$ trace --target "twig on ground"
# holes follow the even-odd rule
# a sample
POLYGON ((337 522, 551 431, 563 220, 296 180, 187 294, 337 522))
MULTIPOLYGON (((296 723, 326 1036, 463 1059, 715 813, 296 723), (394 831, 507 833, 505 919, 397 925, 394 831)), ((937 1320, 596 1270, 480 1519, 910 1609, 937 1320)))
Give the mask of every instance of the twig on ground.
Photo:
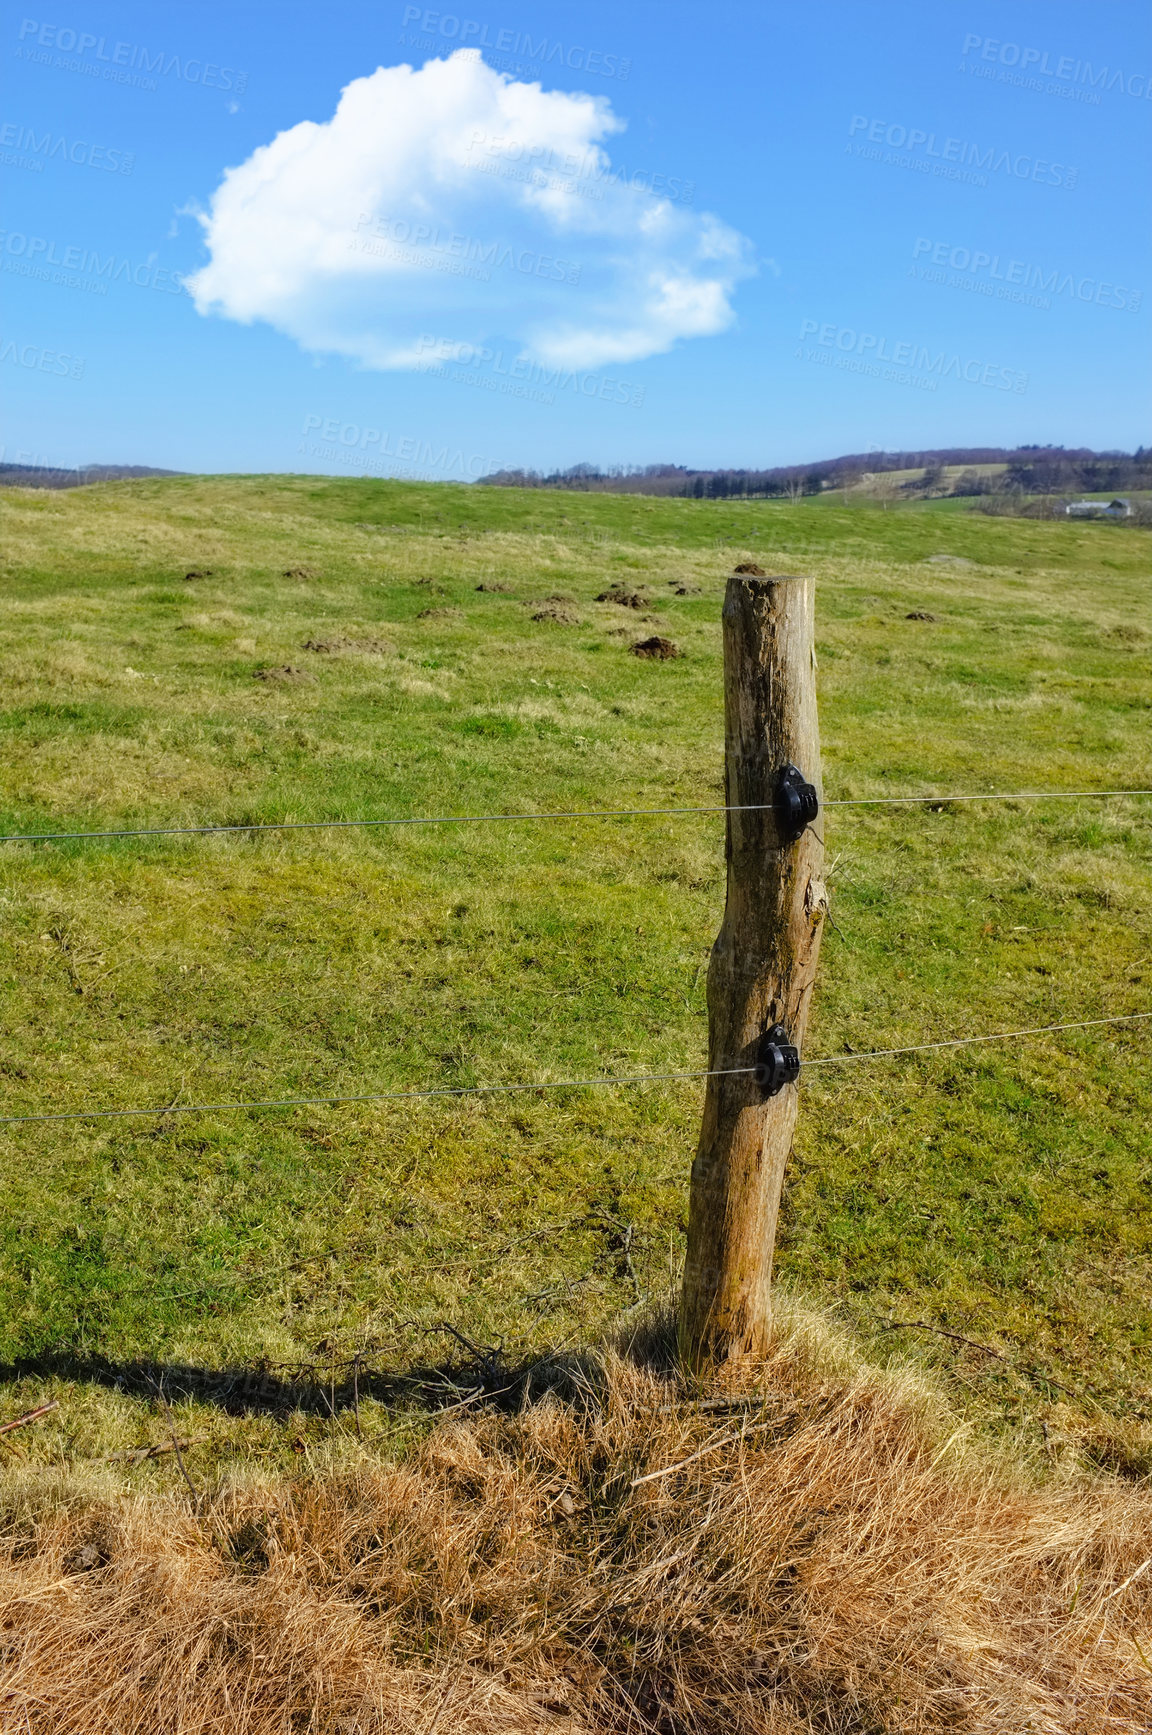
POLYGON ((853 944, 844 931, 839 925, 829 910, 826 913, 826 918, 830 925, 837 933, 847 946, 851 948, 853 944))
POLYGON ((480 1387, 458 1402, 430 1412, 438 1420, 447 1415, 463 1409, 474 1403, 480 1398, 494 1398, 513 1390, 517 1382, 513 1381, 509 1384, 491 1391, 484 1387, 480 1387))
POLYGON ((32 1423, 58 1408, 59 1400, 53 1400, 0 1426, 0 1434, 4 1434, 32 1423))
POLYGON ((493 1346, 479 1346, 475 1344, 449 1322, 440 1322, 425 1329, 426 1333, 441 1332, 448 1333, 470 1352, 475 1359, 478 1371, 482 1380, 486 1383, 502 1375, 505 1370, 500 1366, 503 1354, 503 1341, 493 1346))
POLYGON ((526 1305, 536 1307, 562 1296, 570 1300, 576 1289, 597 1281, 593 1273, 582 1277, 565 1280, 561 1283, 548 1287, 525 1298, 526 1305))
POLYGON ((639 1305, 643 1298, 641 1288, 632 1259, 631 1250, 635 1227, 634 1223, 629 1222, 624 1232, 621 1249, 628 1275, 633 1287, 636 1304, 639 1305))
POLYGON ((632 1479, 629 1486, 633 1488, 666 1476, 729 1444, 740 1442, 749 1435, 775 1425, 776 1418, 772 1418, 714 1440, 686 1458, 660 1469, 632 1479))
POLYGON ((1078 1402, 1082 1401, 1081 1395, 1076 1393, 1047 1374, 1037 1369, 1025 1369, 1029 1377, 1036 1381, 1053 1387, 1078 1402))
POLYGON ((487 1360, 490 1356, 501 1353, 498 1347, 483 1349, 475 1344, 449 1322, 440 1322, 424 1329, 429 1333, 442 1332, 450 1334, 479 1361, 487 1360))
POLYGON ((159 1400, 164 1409, 171 1436, 172 1444, 181 1473, 191 1494, 195 1512, 199 1513, 200 1502, 198 1492, 185 1465, 175 1427, 171 1409, 163 1390, 163 1379, 156 1388, 159 1400))
POLYGON ((999 1352, 983 1344, 946 1329, 934 1326, 927 1322, 914 1321, 910 1322, 887 1322, 882 1325, 883 1330, 916 1329, 928 1331, 961 1344, 974 1348, 991 1357, 1007 1364, 1007 1358, 999 1352))
MULTIPOLYGON (((104 1456, 100 1461, 107 1462, 129 1462, 137 1464, 175 1450, 178 1443, 174 1441, 158 1442, 147 1446, 116 1451, 104 1456)), ((179 1441, 179 1449, 184 1450, 204 1442, 209 1436, 199 1436, 179 1441)))
POLYGON ((1120 1585, 1110 1592, 1103 1600, 1107 1603, 1120 1594, 1145 1573, 1152 1564, 1152 1557, 1149 1557, 1120 1585))
POLYGON ((983 1344, 943 1328, 936 1327, 926 1322, 886 1322, 881 1326, 883 1330, 918 1329, 928 1331, 977 1350, 998 1360, 1036 1382, 1049 1385, 1077 1402, 1083 1402, 1082 1395, 1073 1391, 1040 1370, 1019 1367, 1002 1354, 983 1344))
POLYGON ((631 1253, 635 1232, 635 1222, 626 1222, 612 1216, 601 1207, 602 1221, 618 1232, 619 1240, 615 1248, 610 1241, 608 1248, 619 1253, 632 1286, 636 1303, 642 1299, 642 1291, 635 1269, 631 1253))

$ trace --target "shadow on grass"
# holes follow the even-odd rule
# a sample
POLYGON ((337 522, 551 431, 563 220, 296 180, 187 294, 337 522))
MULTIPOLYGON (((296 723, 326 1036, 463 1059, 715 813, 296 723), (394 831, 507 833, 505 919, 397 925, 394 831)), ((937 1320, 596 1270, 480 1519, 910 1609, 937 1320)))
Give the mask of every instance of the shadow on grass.
MULTIPOLYGON (((399 1411, 441 1412, 494 1406, 511 1413, 551 1392, 575 1404, 591 1399, 603 1384, 603 1366, 595 1351, 548 1351, 528 1358, 506 1359, 500 1347, 474 1344, 450 1324, 424 1328, 425 1336, 444 1335, 453 1347, 445 1358, 388 1368, 370 1351, 339 1363, 274 1364, 265 1361, 220 1369, 142 1358, 121 1361, 62 1349, 0 1365, 0 1386, 29 1378, 98 1386, 133 1396, 198 1401, 233 1416, 265 1415, 283 1418, 293 1412, 337 1416, 367 1398, 399 1411)), ((635 1365, 671 1375, 675 1365, 675 1322, 667 1309, 646 1311, 631 1324, 622 1323, 610 1339, 612 1347, 635 1365)))

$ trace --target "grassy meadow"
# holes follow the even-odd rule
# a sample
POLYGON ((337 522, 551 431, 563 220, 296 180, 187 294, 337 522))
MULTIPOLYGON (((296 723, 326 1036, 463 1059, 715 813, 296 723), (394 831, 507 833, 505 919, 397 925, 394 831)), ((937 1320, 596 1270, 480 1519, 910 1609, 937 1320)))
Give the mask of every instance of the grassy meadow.
MULTIPOLYGON (((485 1350, 490 1366, 590 1342, 624 1311, 676 1287, 701 1089, 695 1082, 440 1101, 162 1115, 182 1104, 668 1071, 706 1064, 705 965, 723 903, 723 820, 715 815, 3 845, 0 856, 3 1115, 146 1106, 147 1118, 0 1126, 0 1421, 56 1397, 61 1408, 0 1447, 13 1466, 71 1465, 167 1438, 149 1381, 166 1375, 195 1478, 252 1455, 273 1466, 344 1449, 350 1362, 366 1435, 399 1446, 414 1423, 404 1381, 485 1350), (340 1384, 330 1415, 296 1397, 340 1384)), ((817 575, 821 724, 828 798, 939 791, 1152 788, 1152 542, 1128 526, 994 519, 954 509, 682 501, 318 478, 188 478, 1 494, 4 610, 0 626, 0 830, 12 832, 713 803, 721 799, 720 597, 735 560, 817 575), (665 663, 633 658, 630 644, 658 632, 684 653, 665 663), (637 609, 594 600, 611 584, 643 593, 637 609)), ((779 1281, 837 1316, 873 1357, 927 1361, 987 1421, 1138 1469, 1152 1458, 1152 1027, 1136 1025, 809 1072, 784 1205, 779 1281)), ((1152 800, 827 810, 832 911, 808 1052, 833 1055, 1152 1008, 1152 800)), ((121 1472, 140 1481, 179 1479, 171 1455, 121 1472)))

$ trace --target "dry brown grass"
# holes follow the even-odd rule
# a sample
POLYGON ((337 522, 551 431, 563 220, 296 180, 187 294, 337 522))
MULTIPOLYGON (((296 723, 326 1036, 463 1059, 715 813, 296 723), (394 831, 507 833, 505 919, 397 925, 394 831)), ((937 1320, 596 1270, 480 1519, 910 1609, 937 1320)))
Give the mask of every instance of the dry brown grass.
POLYGON ((10 1496, 0 1590, 4 1621, 0 1728, 62 1735, 286 1735, 290 1731, 490 1735, 544 1731, 751 1735, 933 1731, 1140 1732, 1152 1727, 1151 1607, 1152 1497, 1144 1488, 1063 1468, 1040 1478, 972 1443, 911 1378, 835 1360, 800 1321, 751 1389, 693 1398, 656 1362, 613 1354, 559 1371, 514 1413, 443 1419, 405 1466, 376 1461, 289 1482, 222 1485, 200 1505, 71 1482, 26 1484, 10 1496))

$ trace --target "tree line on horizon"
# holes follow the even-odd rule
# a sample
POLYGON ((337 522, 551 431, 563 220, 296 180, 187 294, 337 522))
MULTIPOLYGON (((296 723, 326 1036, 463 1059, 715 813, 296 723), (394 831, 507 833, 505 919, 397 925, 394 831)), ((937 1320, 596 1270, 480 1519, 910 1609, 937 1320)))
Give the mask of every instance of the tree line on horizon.
POLYGON ((925 473, 906 488, 917 495, 1058 494, 1152 488, 1152 448, 1139 447, 1134 453, 1048 446, 1013 447, 955 448, 915 452, 866 452, 806 464, 758 469, 694 469, 669 463, 598 468, 586 462, 548 473, 527 469, 506 469, 478 478, 481 485, 641 494, 700 499, 797 498, 855 486, 866 477, 919 469, 925 473), (995 475, 982 474, 977 466, 1003 465, 1007 468, 995 475), (962 474, 949 479, 944 472, 959 465, 962 474))

